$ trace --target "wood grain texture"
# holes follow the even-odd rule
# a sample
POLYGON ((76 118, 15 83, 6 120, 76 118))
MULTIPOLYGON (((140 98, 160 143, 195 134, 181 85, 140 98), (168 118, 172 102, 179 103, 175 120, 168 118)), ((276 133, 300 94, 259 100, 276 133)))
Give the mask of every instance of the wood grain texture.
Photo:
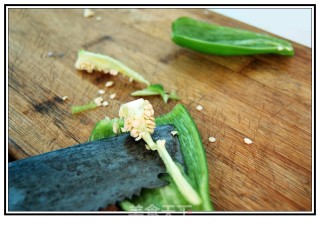
MULTIPOLYGON (((83 9, 9 9, 9 155, 16 160, 87 141, 95 123, 106 116, 112 118, 117 117, 119 107, 122 103, 136 99, 129 94, 143 86, 137 83, 130 83, 127 78, 97 73, 91 74, 75 70, 74 65, 78 49, 83 49, 109 55, 121 61, 146 77, 150 82, 163 84, 166 89, 176 91, 191 114, 199 129, 206 151, 209 169, 210 192, 215 209, 222 211, 312 211, 312 143, 311 96, 312 76, 311 49, 293 42, 295 57, 264 55, 229 57, 205 55, 179 47, 172 42, 170 37, 171 22, 180 16, 187 16, 226 26, 230 26, 259 32, 263 31, 215 13, 200 9, 95 9, 96 16, 101 16, 101 22, 91 18, 83 18, 83 9), (72 116, 70 106, 85 104, 91 101, 108 80, 114 81, 115 85, 108 89, 104 96, 109 102, 109 106, 72 116), (254 141, 252 145, 244 144, 243 137, 248 137, 254 141), (214 143, 208 142, 208 136, 213 136, 218 140, 214 143), (202 112, 195 109, 199 104, 205 108, 202 112), (113 93, 118 94, 114 100, 107 97, 113 93), (67 101, 60 100, 61 96, 69 96, 67 101), (57 55, 49 57, 47 52, 52 52, 57 55)), ((169 112, 177 102, 171 101, 165 105, 160 97, 149 97, 150 102, 155 106, 156 115, 169 112)))

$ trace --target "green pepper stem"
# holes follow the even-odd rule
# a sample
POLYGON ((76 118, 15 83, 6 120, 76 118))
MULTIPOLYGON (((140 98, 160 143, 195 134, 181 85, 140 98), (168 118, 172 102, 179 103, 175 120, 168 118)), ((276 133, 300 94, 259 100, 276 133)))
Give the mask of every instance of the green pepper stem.
POLYGON ((177 165, 176 165, 167 151, 165 147, 165 140, 157 140, 156 143, 158 152, 164 163, 169 174, 173 179, 178 188, 181 193, 185 198, 187 200, 192 204, 194 205, 198 205, 201 203, 201 199, 197 193, 188 182, 182 174, 177 165))

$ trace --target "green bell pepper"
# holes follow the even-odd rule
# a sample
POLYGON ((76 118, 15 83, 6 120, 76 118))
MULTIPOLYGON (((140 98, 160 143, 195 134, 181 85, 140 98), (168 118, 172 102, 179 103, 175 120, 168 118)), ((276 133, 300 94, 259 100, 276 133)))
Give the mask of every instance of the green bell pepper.
POLYGON ((242 55, 265 54, 269 53, 292 56, 294 55, 294 51, 292 45, 287 41, 264 34, 261 34, 239 29, 215 25, 187 17, 181 17, 172 22, 172 39, 177 45, 207 54, 222 55, 242 55))

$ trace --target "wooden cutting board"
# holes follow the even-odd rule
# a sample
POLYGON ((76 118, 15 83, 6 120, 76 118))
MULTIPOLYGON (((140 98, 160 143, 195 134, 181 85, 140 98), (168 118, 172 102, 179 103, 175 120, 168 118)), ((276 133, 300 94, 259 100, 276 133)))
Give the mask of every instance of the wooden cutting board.
POLYGON ((152 97, 148 98, 154 106, 157 116, 168 112, 178 103, 183 103, 192 115, 199 129, 206 150, 209 172, 210 194, 216 210, 225 211, 312 211, 312 141, 311 98, 312 76, 311 49, 293 42, 295 57, 267 55, 223 57, 206 55, 182 48, 174 44, 170 39, 171 22, 180 16, 188 16, 221 25, 235 27, 263 33, 263 31, 215 13, 202 9, 95 9, 95 17, 87 18, 83 17, 83 9, 9 9, 9 156, 9 160, 20 159, 87 141, 95 123, 106 116, 112 118, 117 117, 119 106, 123 103, 136 99, 129 94, 143 87, 141 84, 129 82, 127 78, 97 73, 91 74, 75 70, 74 65, 78 50, 83 49, 109 55, 121 61, 144 76, 152 83, 162 83, 167 90, 175 90, 182 99, 178 102, 174 101, 164 104, 160 97, 152 97), (98 90, 104 88, 105 81, 115 81, 114 86, 107 89, 104 97, 110 105, 77 115, 71 115, 70 106, 86 104, 98 95, 98 90), (249 145, 244 142, 245 137, 250 138, 254 143, 249 145), (215 137, 217 142, 212 143, 207 140, 211 136, 215 137), (196 105, 202 105, 204 109, 200 111, 196 110, 196 105), (108 99, 111 93, 116 93, 115 99, 108 99), (69 96, 65 102, 61 100, 61 96, 69 96))

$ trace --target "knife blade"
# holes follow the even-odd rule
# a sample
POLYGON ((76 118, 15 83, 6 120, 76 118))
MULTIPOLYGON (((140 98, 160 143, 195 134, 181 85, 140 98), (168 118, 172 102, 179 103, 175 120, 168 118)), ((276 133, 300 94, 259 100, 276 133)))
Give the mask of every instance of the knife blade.
MULTIPOLYGON (((166 169, 157 152, 146 149, 144 141, 140 141, 136 142, 129 134, 124 134, 113 137, 89 142, 50 152, 9 163, 8 170, 8 211, 95 211, 134 195, 139 195, 142 188, 155 188, 164 186, 169 182, 159 179, 159 174, 166 173, 166 169)), ((170 132, 174 130, 174 126, 167 125, 157 127, 153 135, 154 140, 162 139, 166 139, 166 146, 173 159, 183 165, 183 159, 177 137, 173 137, 170 132)))

